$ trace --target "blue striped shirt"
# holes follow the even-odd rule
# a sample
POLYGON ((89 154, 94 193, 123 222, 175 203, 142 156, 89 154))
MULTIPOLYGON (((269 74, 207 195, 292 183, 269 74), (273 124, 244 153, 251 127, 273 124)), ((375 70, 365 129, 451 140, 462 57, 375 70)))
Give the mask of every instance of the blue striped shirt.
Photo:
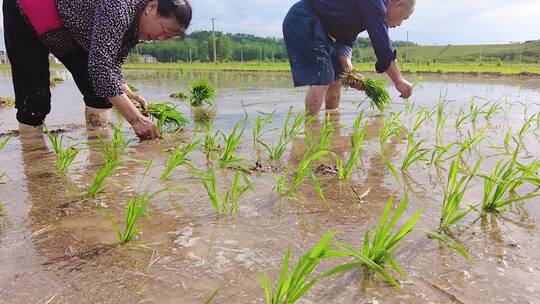
POLYGON ((386 19, 387 9, 387 0, 311 0, 311 6, 314 12, 320 19, 327 33, 336 40, 336 44, 337 52, 350 58, 352 54, 352 48, 357 38, 358 34, 367 30, 377 58, 376 69, 379 73, 385 72, 396 57, 396 52, 392 47, 388 32, 388 27, 386 19))

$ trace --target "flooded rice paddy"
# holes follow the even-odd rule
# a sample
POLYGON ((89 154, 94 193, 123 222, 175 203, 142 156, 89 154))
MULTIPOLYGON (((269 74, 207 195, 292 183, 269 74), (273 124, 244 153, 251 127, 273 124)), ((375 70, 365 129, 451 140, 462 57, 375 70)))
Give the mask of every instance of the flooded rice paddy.
MULTIPOLYGON (((266 273, 273 282, 277 281, 284 253, 289 246, 292 250, 292 264, 327 232, 337 231, 336 240, 359 247, 367 230, 377 224, 389 197, 409 197, 410 203, 399 225, 423 207, 423 213, 414 230, 403 241, 394 257, 406 274, 402 291, 361 267, 320 281, 300 303, 540 303, 540 198, 533 198, 512 205, 504 212, 482 216, 474 209, 451 230, 452 237, 470 253, 475 263, 469 264, 453 250, 427 237, 419 228, 434 230, 438 228, 450 160, 436 166, 428 164, 432 149, 456 142, 463 142, 485 130, 486 137, 462 155, 463 163, 473 167, 480 157, 484 157, 479 171, 490 175, 498 159, 511 160, 514 147, 520 145, 519 160, 527 165, 540 157, 538 117, 517 141, 505 141, 506 133, 516 135, 523 130, 524 119, 538 114, 540 107, 540 79, 492 78, 461 76, 426 76, 407 104, 390 87, 394 103, 384 116, 374 112, 370 116, 358 166, 347 181, 339 181, 333 170, 334 159, 326 158, 316 163, 330 169, 316 172, 327 201, 322 201, 308 179, 297 190, 298 200, 279 198, 273 189, 279 172, 248 172, 255 190, 247 192, 240 200, 237 215, 218 217, 199 178, 184 166, 177 167, 166 182, 159 180, 173 148, 188 141, 194 133, 193 123, 183 133, 167 135, 161 140, 139 142, 124 123, 124 133, 131 140, 120 168, 106 180, 104 190, 94 199, 85 199, 86 192, 102 162, 101 152, 92 145, 85 128, 84 105, 73 81, 64 70, 55 70, 53 74, 67 79, 52 89, 53 99, 52 111, 46 122, 50 129, 63 132, 65 145, 77 144, 82 150, 63 178, 56 173, 55 156, 47 136, 13 136, 0 152, 0 173, 5 172, 0 184, 0 198, 6 213, 0 217, 0 303, 205 303, 217 289, 214 303, 264 303, 264 294, 258 273, 266 273), (425 160, 413 164, 406 174, 399 171, 407 146, 406 133, 381 145, 379 135, 391 112, 401 112, 399 119, 409 131, 421 108, 435 111, 414 136, 417 141, 426 140, 422 147, 430 150, 425 160), (151 201, 142 232, 134 242, 120 247, 107 213, 120 220, 129 198, 143 191, 154 192, 163 188, 174 189, 160 194, 151 201), (473 97, 475 106, 498 104, 497 111, 486 120, 487 105, 475 120, 469 116, 473 97), (443 113, 447 119, 437 136, 437 106, 442 98, 449 102, 443 113), (397 168, 398 182, 378 154, 382 153, 397 168), (146 165, 132 160, 153 160, 153 164, 143 181, 146 165), (464 118, 458 129, 455 125, 458 118, 464 118)), ((127 71, 125 77, 149 101, 166 102, 172 92, 183 91, 197 79, 208 79, 217 89, 217 114, 212 127, 228 134, 237 122, 250 117, 237 155, 247 158, 243 162, 251 166, 258 160, 268 163, 268 158, 260 146, 254 147, 251 130, 258 114, 276 113, 262 140, 269 143, 276 141, 290 106, 295 114, 303 110, 304 88, 293 89, 288 73, 127 71)), ((343 90, 341 110, 330 119, 335 130, 331 137, 329 150, 343 157, 348 157, 353 122, 361 109, 371 110, 361 93, 343 90)), ((287 146, 280 164, 294 171, 306 151, 306 136, 300 135, 287 146)), ((482 203, 484 180, 478 176, 473 178, 464 198, 463 209, 482 203)), ((17 129, 14 109, 0 108, 0 142, 9 131, 17 129)), ((219 192, 224 192, 234 179, 234 169, 219 169, 217 175, 219 192)), ((204 171, 209 166, 206 154, 198 149, 188 155, 194 167, 204 171)), ((4 71, 0 75, 0 96, 12 95, 10 74, 4 71)), ((518 190, 521 195, 538 192, 536 187, 526 183, 518 190)), ((322 261, 316 272, 321 272, 340 262, 322 261)), ((180 103, 179 108, 189 117, 189 107, 180 103)), ((204 137, 204 126, 200 126, 197 138, 204 137)), ((118 114, 113 114, 113 121, 122 122, 118 114)), ((318 129, 317 121, 310 128, 318 129)))

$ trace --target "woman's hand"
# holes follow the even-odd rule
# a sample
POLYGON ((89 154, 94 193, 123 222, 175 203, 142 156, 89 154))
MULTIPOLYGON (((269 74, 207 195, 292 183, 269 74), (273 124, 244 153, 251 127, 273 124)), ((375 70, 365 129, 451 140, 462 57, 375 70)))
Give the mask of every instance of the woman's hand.
POLYGON ((130 123, 138 137, 142 140, 150 139, 154 139, 160 137, 159 131, 153 121, 149 118, 142 115, 133 121, 130 121, 130 123))
POLYGON ((109 97, 109 100, 113 105, 131 125, 136 133, 142 140, 159 138, 160 134, 154 122, 147 117, 141 114, 135 106, 130 100, 126 94, 121 95, 112 97, 109 97))

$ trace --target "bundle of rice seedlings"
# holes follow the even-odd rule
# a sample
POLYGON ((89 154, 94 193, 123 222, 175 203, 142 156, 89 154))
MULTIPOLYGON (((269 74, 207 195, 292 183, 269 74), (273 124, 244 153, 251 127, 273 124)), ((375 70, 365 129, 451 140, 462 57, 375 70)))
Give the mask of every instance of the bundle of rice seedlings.
POLYGON ((151 116, 157 120, 157 124, 160 131, 176 132, 180 130, 189 123, 182 113, 177 110, 171 103, 149 103, 148 107, 143 113, 143 114, 151 116))
POLYGON ((174 92, 169 95, 170 98, 180 100, 186 100, 188 99, 188 95, 182 92, 174 92))
POLYGON ((212 100, 213 100, 216 94, 215 90, 208 82, 204 80, 200 80, 193 85, 190 89, 190 100, 191 106, 196 107, 201 106, 205 104, 213 104, 212 100))
POLYGON ((389 104, 391 100, 390 96, 388 92, 385 87, 385 83, 381 81, 365 77, 357 71, 353 70, 352 71, 344 72, 340 75, 340 79, 344 85, 350 87, 361 83, 361 87, 359 89, 365 92, 367 96, 371 101, 372 106, 374 106, 382 112, 384 111, 389 104))
POLYGON ((52 80, 57 83, 61 83, 65 81, 62 77, 60 77, 56 76, 58 77, 53 77, 53 78, 52 80))

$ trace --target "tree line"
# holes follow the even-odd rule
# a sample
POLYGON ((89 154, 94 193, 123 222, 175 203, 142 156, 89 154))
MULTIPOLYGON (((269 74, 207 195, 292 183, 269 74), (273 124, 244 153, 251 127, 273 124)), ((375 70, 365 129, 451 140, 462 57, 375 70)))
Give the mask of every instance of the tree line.
MULTIPOLYGON (((217 60, 221 62, 232 61, 251 61, 255 60, 266 61, 282 61, 287 60, 287 55, 283 39, 271 38, 264 38, 249 34, 233 34, 220 32, 216 32, 216 50, 217 60)), ((132 62, 138 60, 137 55, 141 55, 145 54, 153 56, 160 62, 176 62, 180 61, 189 62, 199 61, 200 62, 206 62, 213 61, 213 55, 214 51, 213 46, 212 32, 208 31, 198 31, 192 33, 183 39, 176 39, 164 41, 144 43, 137 46, 130 58, 132 62)), ((358 48, 371 47, 371 41, 367 38, 359 37, 356 45, 358 48)), ((401 41, 394 41, 394 46, 416 45, 414 43, 401 41)))

